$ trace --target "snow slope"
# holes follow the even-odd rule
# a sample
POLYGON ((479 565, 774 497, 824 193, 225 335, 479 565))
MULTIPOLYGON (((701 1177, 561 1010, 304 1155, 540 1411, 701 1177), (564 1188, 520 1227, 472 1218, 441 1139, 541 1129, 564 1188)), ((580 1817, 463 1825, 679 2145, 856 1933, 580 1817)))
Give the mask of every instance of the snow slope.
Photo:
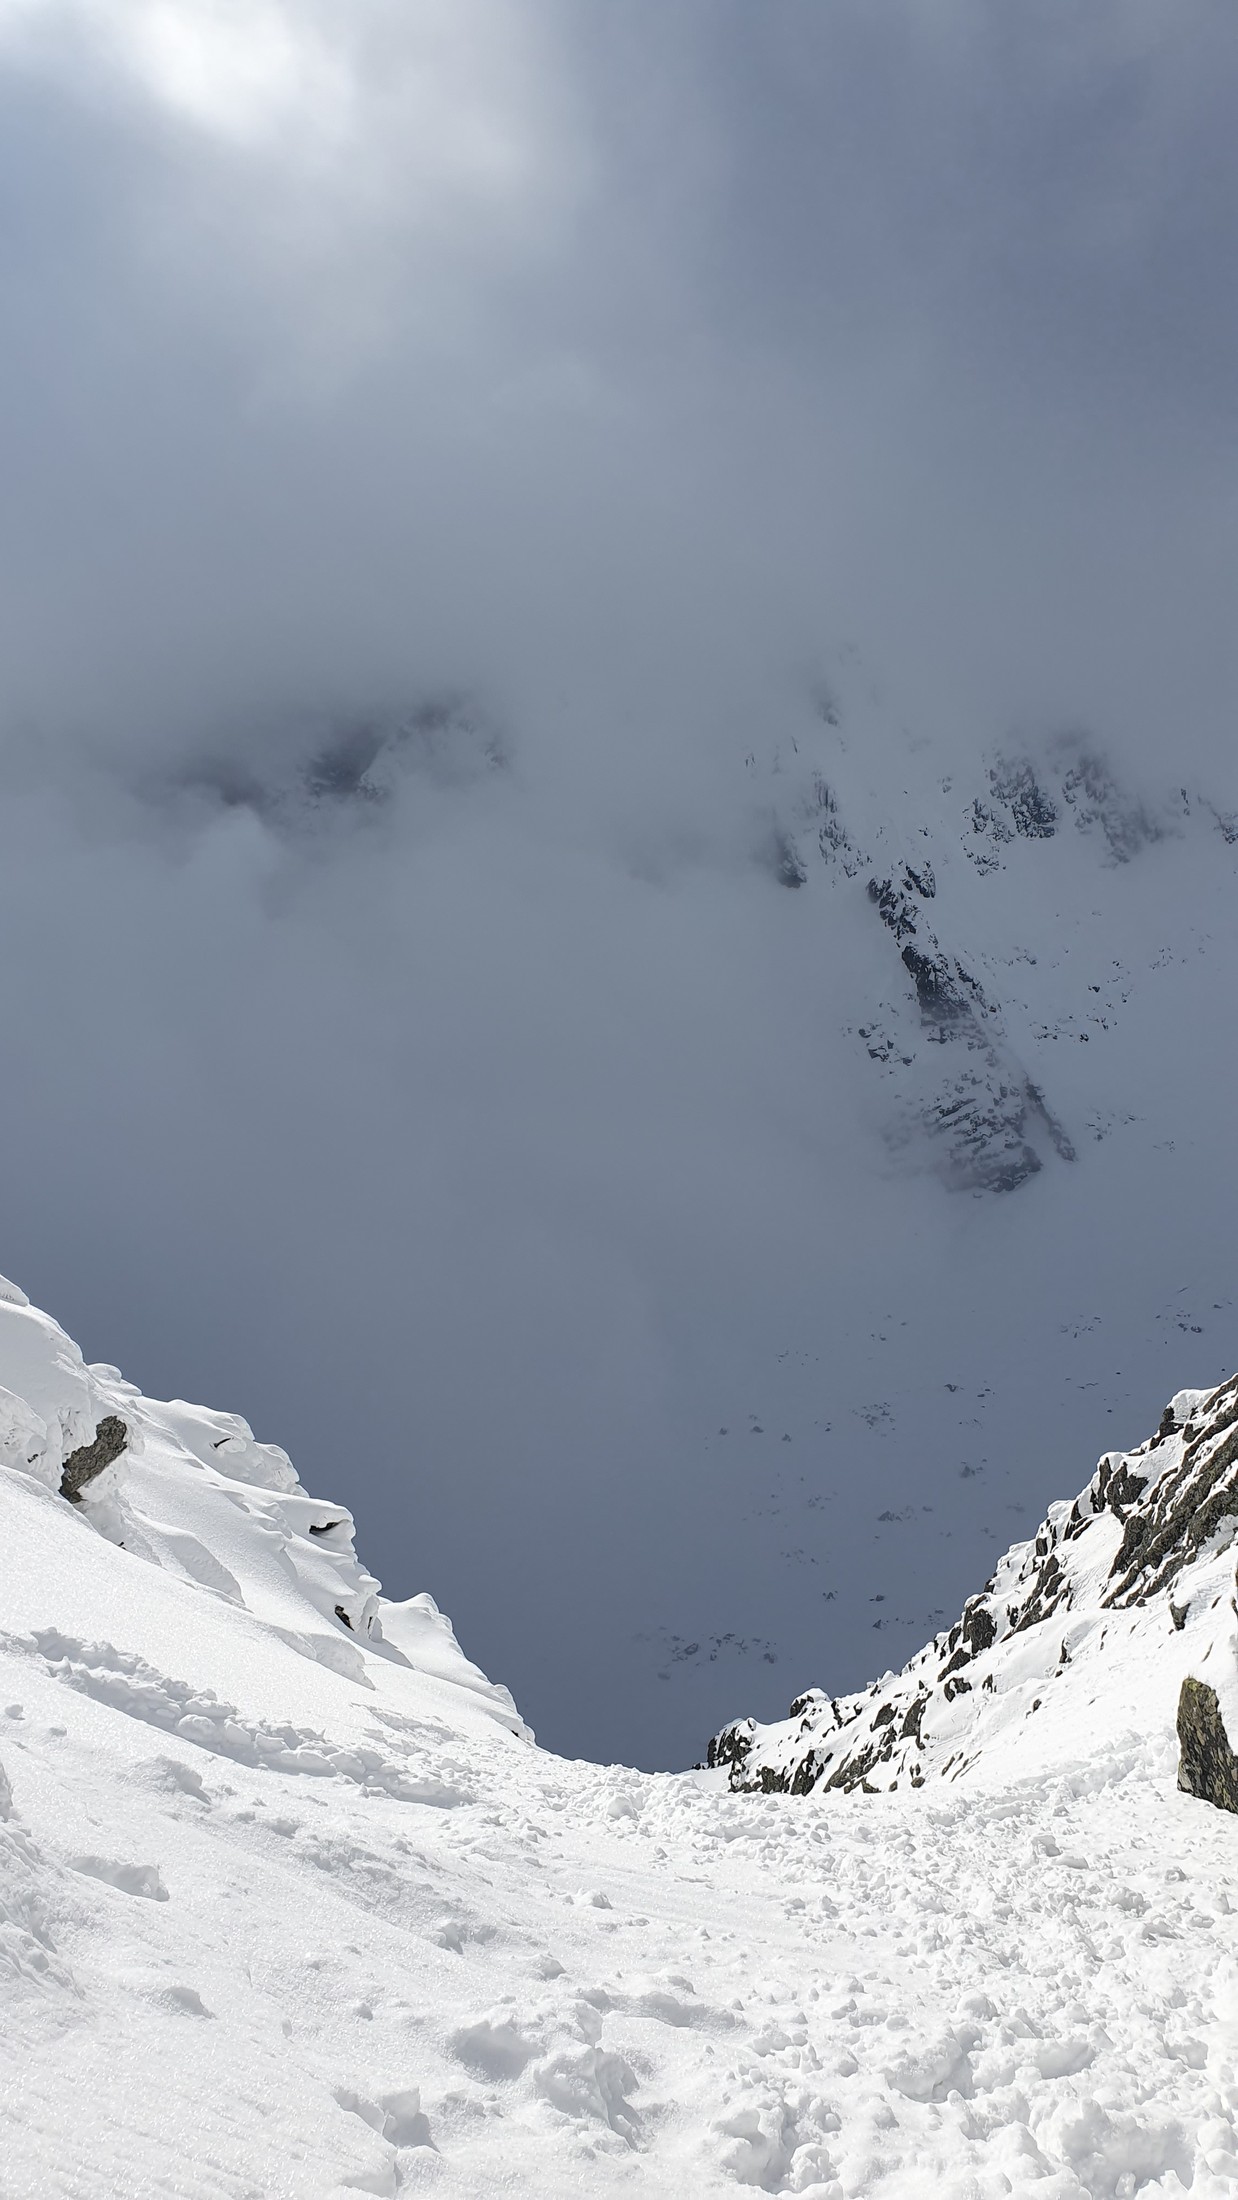
MULTIPOLYGON (((392 1606, 353 1557, 347 1513, 306 1497, 284 1456, 232 1417, 146 1401, 109 1368, 85 1367, 66 1336, 10 1289, 0 1302, 2 1618, 0 1696, 0 2193, 92 2199, 264 2200, 350 2194, 711 2196, 746 2188, 830 2200, 971 2200, 1232 2194, 1238 2174, 1238 1954, 1234 1820, 1176 1792, 1168 1694, 1181 1657, 1206 1651, 1203 1612, 1172 1636, 1155 1688, 1131 1691, 1122 1719, 1058 1718, 1050 1682, 1036 1732, 1056 1746, 990 1752, 966 1779, 912 1793, 731 1794, 722 1773, 653 1776, 552 1758, 536 1748, 505 1695, 468 1663, 428 1598, 392 1606), (92 1475, 88 1455, 106 1421, 123 1420, 125 1445, 92 1475)), ((1228 1608, 1213 1623, 1213 1667, 1232 1654, 1228 1608)))
POLYGON ((1215 1689, 1228 1732, 1238 1735, 1238 1657, 1233 1546, 1238 1533, 1238 1377, 1210 1393, 1183 1390, 1169 1403, 1156 1436, 1133 1452, 1107 1454, 1079 1499, 1054 1505, 1032 1540, 1012 1547, 951 1629, 938 1635, 900 1671, 842 1699, 814 1689, 797 1698, 786 1721, 764 1728, 749 1719, 726 1728, 710 1745, 709 1764, 729 1766, 732 1786, 805 1793, 821 1788, 884 1790, 958 1779, 980 1767, 987 1776, 1014 1776, 1125 1733, 1158 1739, 1173 1732, 1181 1683, 1190 1674, 1215 1689))

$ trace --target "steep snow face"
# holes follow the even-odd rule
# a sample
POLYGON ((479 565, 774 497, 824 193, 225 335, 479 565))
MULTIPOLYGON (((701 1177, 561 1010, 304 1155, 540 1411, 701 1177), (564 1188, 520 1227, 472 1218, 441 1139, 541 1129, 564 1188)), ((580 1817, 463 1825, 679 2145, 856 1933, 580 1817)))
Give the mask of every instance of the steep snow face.
MULTIPOLYGON (((353 1551, 353 1519, 345 1507, 309 1498, 282 1448, 257 1441, 242 1418, 186 1404, 148 1400, 111 1365, 86 1365, 77 1346, 15 1287, 0 1281, 0 1458, 32 1497, 54 1498, 57 1524, 70 1503, 83 1523, 142 1565, 128 1570, 135 1627, 151 1597, 166 1599, 172 1584, 203 1589, 252 1629, 364 1689, 374 1689, 373 1672, 417 1674, 454 1707, 464 1704, 516 1736, 529 1738, 507 1690, 493 1685, 461 1654, 448 1621, 425 1594, 397 1604, 386 1600, 353 1551)), ((254 1761, 297 1759, 299 1741, 257 1736, 233 1707, 202 1698, 186 1684, 161 1682, 132 1647, 124 1653, 44 1627, 35 1631, 41 1653, 63 1664, 74 1685, 111 1700, 160 1699, 157 1723, 254 1761)), ((11 1623, 17 1578, 37 1597, 28 1544, 18 1536, 9 1545, 8 1614, 11 1623)), ((87 1592, 98 1570, 84 1557, 87 1592)))
POLYGON ((1121 1054, 1111 1035, 1146 1019, 1148 977, 1167 962, 1200 951, 1201 874, 1233 888, 1238 821, 1203 790, 1176 785, 1148 800, 1123 784, 1094 740, 1078 731, 1006 741, 950 770, 934 743, 893 732, 855 677, 820 702, 818 726, 749 768, 772 789, 774 860, 782 883, 853 899, 863 892, 887 938, 886 967, 866 958, 867 1001, 857 1001, 850 1037, 862 1045, 880 1080, 882 1127, 891 1151, 935 1171, 956 1191, 1012 1192, 1047 1164, 1069 1164, 1128 1117, 1121 1054), (1134 864, 1140 883, 1138 902, 1116 875, 1134 864), (1068 1059, 1081 1045, 1090 1049, 1085 1076, 1068 1059))
POLYGON ((1238 1377, 1212 1392, 1181 1391, 1168 1406, 1156 1435, 1134 1452, 1106 1454, 1080 1498, 1054 1505, 1033 1540, 1013 1546, 952 1629, 939 1635, 901 1671, 843 1698, 812 1689, 793 1702, 787 1721, 763 1727, 748 1719, 725 1728, 709 1745, 710 1766, 729 1766, 732 1787, 801 1793, 834 1789, 880 1791, 978 1775, 1008 1778, 1124 1736, 1171 1736, 1182 1682, 1190 1674, 1215 1689, 1228 1730, 1238 1735, 1238 1663, 1233 1546, 1238 1533, 1238 1377))
MULTIPOLYGON (((0 1476, 0 2187, 7 2200, 330 2200, 431 2191, 449 2200, 725 2199, 747 2189, 814 2200, 1125 2200, 1230 2200, 1238 2180, 1238 1917, 1232 1818, 1175 1791, 1173 1737, 1156 1708, 1184 1654, 1209 1673, 1228 1649, 1208 1585, 1225 1562, 1191 1546, 1182 1507, 1209 1473, 1214 1533, 1233 1483, 1223 1422, 1238 1393, 1175 1400, 1177 1428, 1099 1481, 1032 1570, 1013 1558, 1009 1600, 1062 1598, 1038 1626, 1060 1636, 1081 1613, 1078 1569, 1128 1545, 1109 1625, 1135 1624, 1097 1709, 1065 1716, 1073 1676, 1103 1663, 1083 1656, 1050 1686, 1028 1732, 1056 1730, 1056 1749, 988 1746, 972 1777, 905 1793, 730 1794, 724 1770, 667 1777, 554 1759, 531 1744, 506 1697, 465 1661, 428 1597, 392 1607, 353 1557, 347 1513, 303 1493, 286 1458, 233 1417, 147 1401, 9 1290, 0 1302, 5 1441, 0 1476), (1131 1566, 1148 1574, 1149 1603, 1122 1603, 1131 1566), (1064 1553, 1075 1605, 1048 1562, 1064 1553)), ((984 1687, 954 1698, 977 1725, 984 1687)))

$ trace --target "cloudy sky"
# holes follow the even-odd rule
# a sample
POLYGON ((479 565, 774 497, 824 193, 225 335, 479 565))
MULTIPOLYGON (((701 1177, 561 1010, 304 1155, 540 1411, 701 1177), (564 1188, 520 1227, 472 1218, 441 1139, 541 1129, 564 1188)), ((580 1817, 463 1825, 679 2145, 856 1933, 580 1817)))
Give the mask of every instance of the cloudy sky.
MULTIPOLYGON (((858 0, 631 0, 609 9, 570 0, 0 0, 0 439, 0 854, 6 1270, 144 1388, 234 1406, 292 1451, 308 1485, 353 1505, 361 1549, 395 1594, 430 1586, 552 1745, 682 1761, 736 1702, 703 1698, 654 1732, 640 1645, 673 1643, 682 1566, 699 1552, 690 1626, 773 1644, 786 1585, 742 1589, 742 1502, 687 1470, 746 1371, 835 1304, 831 1235, 916 1246, 909 1273, 987 1274, 1001 1247, 961 1242, 934 1186, 857 1182, 854 1098, 829 1017, 810 1015, 822 943, 756 863, 744 758, 793 732, 840 651, 853 651, 950 759, 1015 726, 1087 723, 1134 778, 1233 775, 1238 20, 1219 0, 873 7, 858 0), (350 798, 347 738, 446 696, 455 728, 374 804, 350 798)), ((1069 1217, 1020 1223, 1050 1280, 1069 1217)))

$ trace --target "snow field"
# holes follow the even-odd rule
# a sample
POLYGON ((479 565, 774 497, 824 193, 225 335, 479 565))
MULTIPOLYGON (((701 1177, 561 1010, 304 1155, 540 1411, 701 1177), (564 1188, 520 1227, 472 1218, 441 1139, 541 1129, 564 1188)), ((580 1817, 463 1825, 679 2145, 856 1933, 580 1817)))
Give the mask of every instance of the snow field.
POLYGON ((227 1417, 150 1404, 108 1370, 84 1370, 46 1317, 0 1301, 0 1376, 17 1383, 14 1321, 26 1376, 10 1421, 26 1435, 0 1468, 0 2196, 16 2200, 342 2200, 350 2193, 707 2200, 746 2189, 826 2200, 1124 2200, 1134 2194, 1216 2200, 1238 2189, 1238 1950, 1234 1821, 1175 1791, 1173 1742, 1143 1668, 1124 1707, 1120 1660, 1106 1657, 1047 1747, 1048 1703, 1033 1722, 1035 1761, 1010 1729, 987 1769, 910 1794, 733 1795, 721 1774, 651 1775, 555 1759, 536 1749, 504 1692, 467 1663, 429 1598, 391 1607, 353 1557, 346 1513, 307 1498, 284 1458, 227 1417), (74 1508, 57 1494, 56 1461, 84 1435, 68 1412, 86 1385, 90 1412, 122 1411, 137 1434, 100 1499, 74 1508))
MULTIPOLYGON (((704 1783, 562 1764, 492 1743, 470 1750, 471 1793, 450 1808, 227 1761, 67 1686, 60 1671, 5 1647, 3 1748, 15 1805, 4 1828, 4 2107, 0 2186, 6 2194, 256 2196, 435 2190, 448 2194, 725 2193, 739 2187, 816 2196, 922 2196, 1230 2194, 1238 2177, 1238 1938, 1231 1901, 1234 1828, 1132 1759, 983 1796, 834 1798, 832 1805, 727 1795, 704 1783)), ((404 1738, 449 1786, 461 1778, 460 1742, 425 1725, 404 1738)))

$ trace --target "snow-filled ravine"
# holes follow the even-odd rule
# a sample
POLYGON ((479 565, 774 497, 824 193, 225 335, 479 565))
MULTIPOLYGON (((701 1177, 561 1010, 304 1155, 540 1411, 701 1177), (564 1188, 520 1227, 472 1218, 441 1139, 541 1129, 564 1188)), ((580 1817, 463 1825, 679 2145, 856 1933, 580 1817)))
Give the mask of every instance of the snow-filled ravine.
MULTIPOLYGON (((1149 1603, 1087 1630, 1024 1703, 1036 1655, 999 1667, 1012 1675, 1005 1739, 962 1769, 939 1750, 922 1785, 891 1792, 732 1793, 729 1770, 650 1776, 541 1753, 506 1695, 466 1660, 428 1596, 392 1605, 356 1560, 347 1510, 305 1495, 285 1455, 231 1416, 146 1400, 5 1286, 0 1319, 0 2187, 5 2200, 163 2195, 259 2200, 353 2193, 557 2197, 628 2193, 692 2200, 745 2187, 832 2200, 977 2200, 1234 2194, 1238 2169, 1238 1819, 1176 1789, 1175 1693, 1187 1665, 1228 1697, 1235 1649, 1227 1518, 1193 1553, 1195 1610, 1154 1633, 1149 1603), (1124 1682, 1121 1629, 1137 1650, 1124 1682)), ((1060 1608, 1020 1629, 1020 1658, 1041 1627, 1068 1634, 1060 1608)), ((948 1699, 966 1753, 969 1691, 948 1699)), ((1182 1394, 1187 1424, 1208 1402, 1182 1394)))

